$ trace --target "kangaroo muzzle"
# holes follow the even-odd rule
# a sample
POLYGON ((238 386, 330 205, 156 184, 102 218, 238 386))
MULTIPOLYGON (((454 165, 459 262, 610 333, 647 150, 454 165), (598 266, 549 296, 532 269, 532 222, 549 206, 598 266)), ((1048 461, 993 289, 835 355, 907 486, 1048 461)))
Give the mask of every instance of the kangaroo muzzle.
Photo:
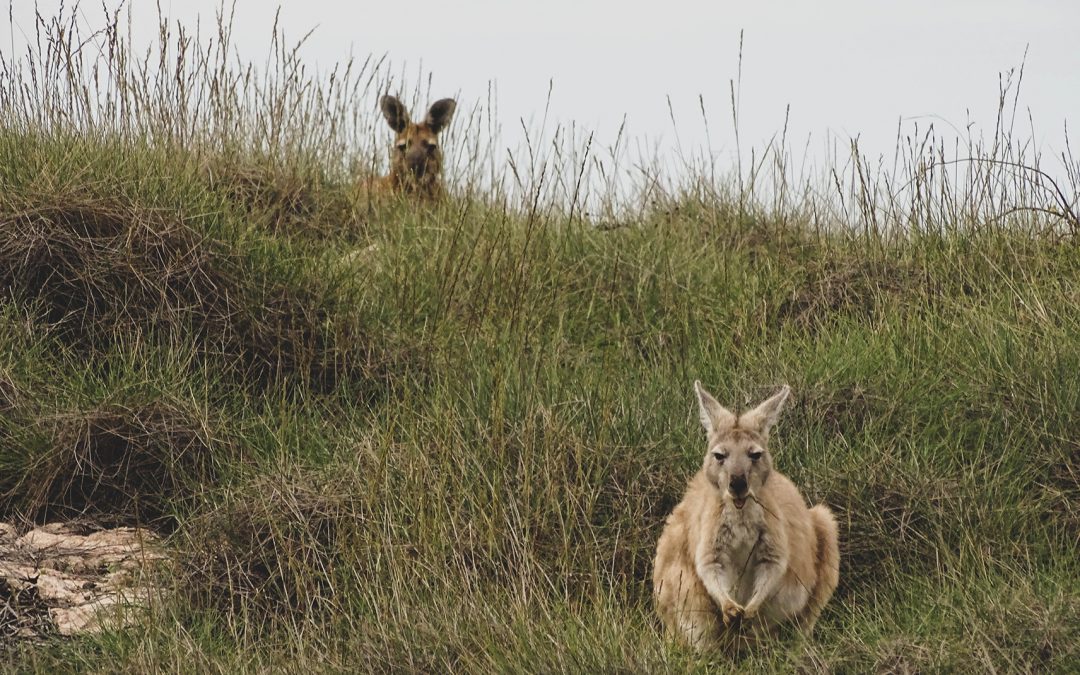
POLYGON ((745 474, 740 474, 731 476, 729 484, 729 491, 733 498, 736 508, 741 509, 744 505, 748 496, 748 484, 745 474))
POLYGON ((746 478, 744 474, 731 476, 729 487, 733 494, 737 496, 740 496, 746 493, 748 486, 746 478))
POLYGON ((417 152, 410 152, 406 159, 409 170, 416 179, 420 179, 424 177, 427 172, 428 157, 427 153, 423 151, 417 152))

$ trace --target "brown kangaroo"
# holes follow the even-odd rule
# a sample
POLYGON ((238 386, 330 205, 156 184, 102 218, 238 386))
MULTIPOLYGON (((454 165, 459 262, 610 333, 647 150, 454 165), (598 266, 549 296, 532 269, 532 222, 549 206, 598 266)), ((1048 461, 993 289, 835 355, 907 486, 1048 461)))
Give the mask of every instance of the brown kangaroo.
POLYGON ((443 196, 444 190, 442 179, 443 157, 438 140, 439 133, 447 127, 456 108, 456 101, 448 98, 439 100, 432 104, 424 120, 418 124, 412 122, 405 106, 394 96, 387 95, 382 97, 380 106, 387 123, 396 135, 390 151, 390 171, 388 175, 376 178, 369 182, 372 194, 383 196, 390 195, 407 195, 429 200, 436 200, 443 196))
POLYGON ((707 433, 707 448, 701 469, 689 482, 685 496, 668 518, 658 544, 654 568, 654 598, 665 628, 699 650, 746 645, 753 634, 772 633, 779 624, 793 623, 808 634, 839 582, 838 524, 825 504, 809 508, 795 484, 773 467, 767 438, 790 392, 788 387, 751 410, 738 415, 718 403, 699 383, 695 382, 702 423, 707 433), (747 623, 752 630, 748 634, 738 629, 747 623))

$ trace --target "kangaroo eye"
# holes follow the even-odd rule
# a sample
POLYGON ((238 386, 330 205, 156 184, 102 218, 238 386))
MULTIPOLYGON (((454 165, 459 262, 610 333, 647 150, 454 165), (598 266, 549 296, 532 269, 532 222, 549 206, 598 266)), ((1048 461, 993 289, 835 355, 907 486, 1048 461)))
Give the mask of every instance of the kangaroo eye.
POLYGON ((425 144, 428 152, 434 152, 436 151, 438 147, 437 143, 433 142, 428 142, 425 144))
POLYGON ((403 152, 406 150, 407 144, 405 141, 401 141, 396 144, 396 147, 398 151, 403 152))
POLYGON ((749 456, 752 461, 756 462, 763 456, 763 452, 758 451, 749 453, 749 456))
POLYGON ((712 455, 715 460, 720 463, 724 462, 727 456, 721 452, 713 452, 712 455))

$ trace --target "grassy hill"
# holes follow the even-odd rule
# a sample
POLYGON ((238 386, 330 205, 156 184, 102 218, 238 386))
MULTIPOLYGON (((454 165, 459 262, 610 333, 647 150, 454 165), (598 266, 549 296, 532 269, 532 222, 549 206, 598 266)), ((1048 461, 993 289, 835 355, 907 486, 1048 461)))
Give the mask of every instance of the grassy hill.
MULTIPOLYGON (((705 452, 690 383, 698 377, 726 403, 745 406, 788 382, 795 392, 772 440, 776 462, 813 500, 829 503, 842 525, 841 583, 812 640, 786 639, 747 657, 738 666, 769 671, 1065 671, 1080 660, 1080 226, 1049 187, 1005 166, 995 144, 964 191, 926 179, 926 164, 901 177, 933 191, 899 202, 870 196, 826 218, 809 195, 783 214, 736 190, 692 181, 606 228, 547 202, 455 187, 455 197, 437 206, 369 202, 356 188, 346 143, 364 135, 341 131, 353 100, 309 86, 303 76, 265 83, 229 69, 200 68, 198 49, 176 74, 110 55, 94 90, 90 64, 58 32, 55 49, 36 56, 37 78, 5 61, 0 108, 0 519, 45 521, 76 517, 152 527, 163 534, 177 563, 168 572, 171 591, 142 626, 101 636, 0 646, 11 670, 183 671, 678 671, 730 667, 728 656, 699 657, 663 638, 651 606, 651 561, 660 527, 705 452)), ((123 48, 114 26, 99 39, 123 48)))

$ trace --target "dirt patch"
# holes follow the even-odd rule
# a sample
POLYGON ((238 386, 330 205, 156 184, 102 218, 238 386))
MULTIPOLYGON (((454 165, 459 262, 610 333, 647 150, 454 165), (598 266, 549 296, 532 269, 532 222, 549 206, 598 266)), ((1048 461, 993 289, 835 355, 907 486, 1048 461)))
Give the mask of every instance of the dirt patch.
POLYGON ((127 625, 158 596, 160 589, 153 581, 153 573, 166 559, 154 534, 146 530, 128 527, 102 529, 71 523, 54 523, 34 529, 19 536, 12 525, 0 523, 0 639, 37 638, 50 634, 72 635, 127 625))

